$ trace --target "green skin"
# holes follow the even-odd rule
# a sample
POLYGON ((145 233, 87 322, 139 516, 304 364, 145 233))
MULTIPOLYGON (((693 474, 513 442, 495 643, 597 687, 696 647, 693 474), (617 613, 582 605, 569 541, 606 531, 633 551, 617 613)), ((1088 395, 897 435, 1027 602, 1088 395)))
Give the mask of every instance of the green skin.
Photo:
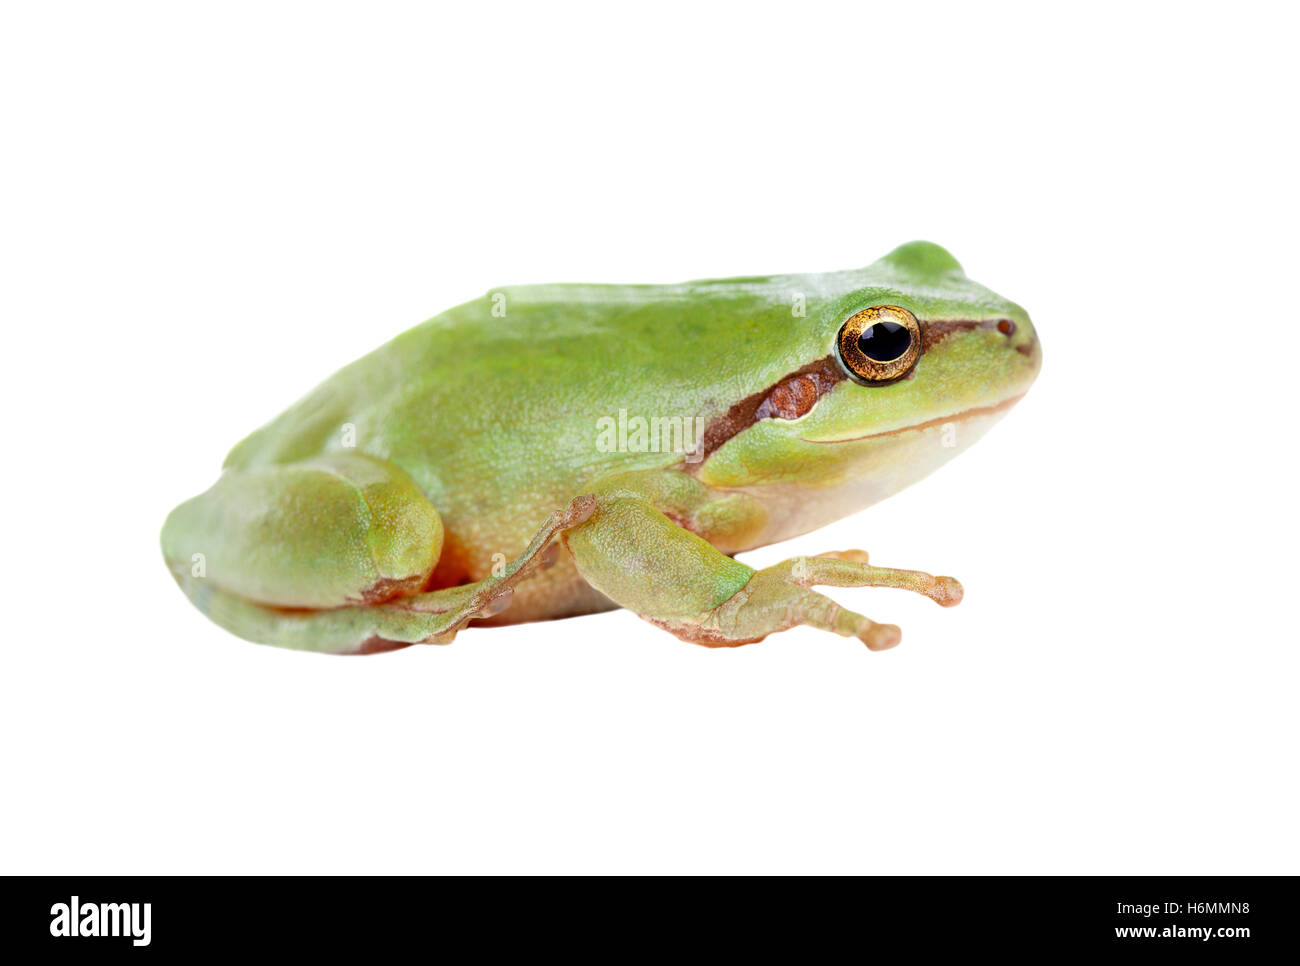
POLYGON ((870 566, 860 550, 796 559, 757 571, 732 558, 742 551, 804 533, 870 505, 923 477, 974 441, 1028 390, 1042 363, 1036 335, 1025 310, 966 278, 959 264, 939 246, 915 241, 861 270, 699 282, 667 286, 556 285, 507 288, 450 309, 347 367, 233 449, 215 486, 173 510, 161 533, 164 557, 186 594, 215 622, 249 641, 333 653, 365 653, 417 642, 445 643, 470 622, 499 624, 570 616, 621 606, 689 641, 731 647, 802 623, 860 639, 875 650, 897 644, 900 631, 842 608, 811 586, 888 586, 912 589, 948 606, 961 600, 961 586, 951 578, 870 566), (836 350, 839 327, 859 309, 898 305, 916 315, 926 346, 910 374, 886 385, 864 385, 849 378, 836 350), (837 373, 805 413, 753 406, 791 375, 817 363, 837 373), (706 428, 702 438, 636 434, 637 417, 706 428), (629 432, 613 430, 622 410, 629 432))

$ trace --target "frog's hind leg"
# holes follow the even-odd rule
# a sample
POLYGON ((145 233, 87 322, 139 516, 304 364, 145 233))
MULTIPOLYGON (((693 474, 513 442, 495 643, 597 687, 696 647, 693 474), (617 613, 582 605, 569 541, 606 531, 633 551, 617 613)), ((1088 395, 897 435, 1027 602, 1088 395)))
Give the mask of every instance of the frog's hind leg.
POLYGON ((395 649, 414 643, 449 643, 470 620, 493 616, 508 607, 515 585, 547 562, 546 550, 556 533, 585 521, 595 509, 594 498, 585 495, 572 501, 565 509, 553 512, 525 550, 494 576, 475 583, 402 597, 377 605, 348 606, 323 610, 288 610, 269 607, 245 600, 183 570, 176 577, 198 608, 219 625, 247 640, 282 647, 339 654, 362 654, 395 649))
POLYGON ((283 609, 308 609, 375 603, 421 590, 440 555, 444 531, 439 514, 410 476, 394 464, 357 453, 336 453, 306 461, 226 470, 210 490, 176 507, 163 526, 162 552, 174 574, 196 573, 218 589, 248 601, 283 609))
MULTIPOLYGON (((393 649, 424 640, 446 630, 446 612, 414 614, 400 610, 394 604, 350 606, 323 610, 283 610, 256 603, 227 592, 210 581, 186 574, 177 574, 178 582, 197 608, 216 624, 246 640, 279 647, 336 654, 361 654, 393 649)), ((454 598, 446 600, 449 609, 455 604, 454 598)), ((456 596, 447 591, 442 593, 451 598, 456 596)))
POLYGON ((401 599, 378 605, 360 605, 321 610, 284 610, 258 604, 234 595, 201 578, 178 573, 177 580, 198 609, 218 625, 243 639, 278 647, 335 654, 366 654, 395 649, 419 642, 447 642, 468 619, 489 616, 508 604, 509 596, 482 595, 479 585, 467 585, 401 599))

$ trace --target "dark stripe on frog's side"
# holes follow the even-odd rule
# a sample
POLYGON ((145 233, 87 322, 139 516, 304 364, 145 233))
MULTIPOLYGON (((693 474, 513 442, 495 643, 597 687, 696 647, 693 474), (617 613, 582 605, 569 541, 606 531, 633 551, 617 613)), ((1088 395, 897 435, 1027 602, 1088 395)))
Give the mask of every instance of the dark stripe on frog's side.
MULTIPOLYGON (((795 370, 771 386, 750 395, 732 405, 726 413, 710 422, 704 432, 701 446, 692 456, 690 463, 697 465, 737 434, 766 418, 797 419, 810 411, 819 399, 847 377, 837 359, 833 354, 795 370)), ((1009 338, 1014 335, 1015 325, 1009 319, 988 320, 938 320, 922 323, 922 355, 953 333, 982 328, 996 328, 1009 338)))
POLYGON ((710 422, 704 431, 701 445, 690 461, 696 464, 706 458, 737 434, 764 419, 773 418, 794 419, 810 410, 818 399, 846 377, 834 356, 827 356, 792 372, 773 385, 747 396, 731 406, 726 413, 710 422))

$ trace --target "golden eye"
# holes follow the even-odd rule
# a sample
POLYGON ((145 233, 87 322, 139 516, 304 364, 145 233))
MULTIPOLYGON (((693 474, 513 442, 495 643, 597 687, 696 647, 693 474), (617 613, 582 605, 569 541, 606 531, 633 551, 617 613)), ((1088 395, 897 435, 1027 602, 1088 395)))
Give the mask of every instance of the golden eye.
POLYGON ((839 357, 852 378, 862 384, 877 385, 896 380, 910 372, 920 355, 922 341, 919 323, 911 312, 898 306, 878 305, 857 312, 842 325, 837 338, 839 357))

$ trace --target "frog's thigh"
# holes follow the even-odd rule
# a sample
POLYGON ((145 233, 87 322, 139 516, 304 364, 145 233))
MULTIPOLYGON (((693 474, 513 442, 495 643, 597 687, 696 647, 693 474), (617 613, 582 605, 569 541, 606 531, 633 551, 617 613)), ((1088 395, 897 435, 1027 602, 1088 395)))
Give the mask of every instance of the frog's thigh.
POLYGON ((396 465, 359 454, 335 454, 304 462, 226 471, 211 489, 175 509, 162 529, 163 552, 174 572, 190 576, 198 568, 208 585, 246 601, 284 608, 323 608, 380 601, 419 591, 438 560, 444 536, 440 516, 412 479, 396 465))

